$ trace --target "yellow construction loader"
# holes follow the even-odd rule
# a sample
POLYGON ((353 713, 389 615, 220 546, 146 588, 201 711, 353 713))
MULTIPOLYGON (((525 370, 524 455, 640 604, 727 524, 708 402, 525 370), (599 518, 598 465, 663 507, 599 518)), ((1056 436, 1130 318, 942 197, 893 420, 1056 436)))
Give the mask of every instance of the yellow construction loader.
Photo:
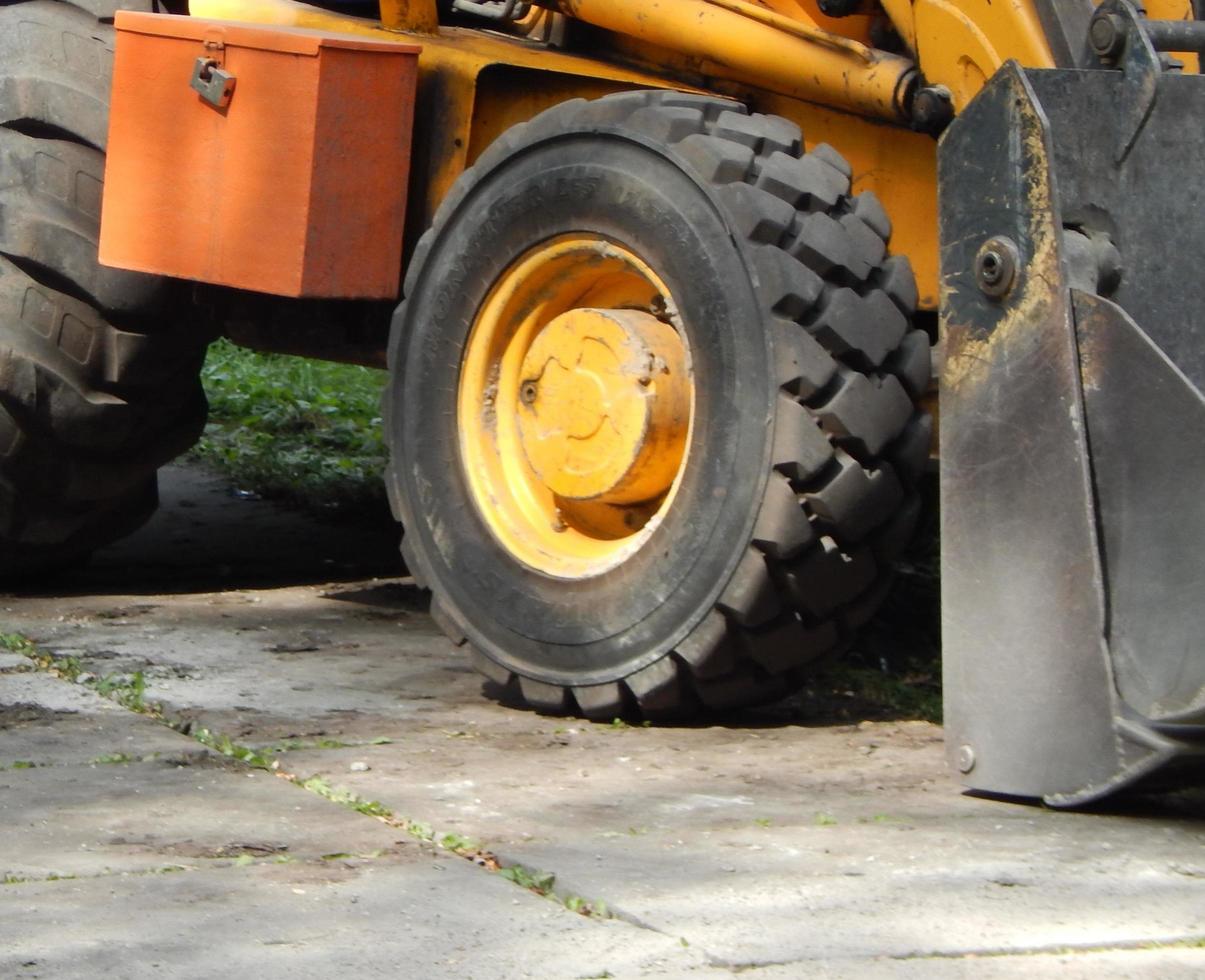
POLYGON ((935 454, 941 465, 944 683, 949 757, 971 788, 1073 806, 1129 785, 1180 784, 1205 772, 1205 336, 1202 332, 1205 84, 1198 72, 1205 28, 1190 0, 1009 0, 389 0, 311 5, 290 0, 29 0, 0 6, 0 572, 17 578, 76 561, 143 522, 156 504, 156 470, 197 438, 207 413, 197 371, 216 335, 256 348, 388 367, 386 478, 410 574, 431 593, 432 616, 499 692, 546 712, 667 717, 770 700, 797 688, 812 662, 845 648, 876 609, 919 515, 918 482, 935 454), (940 365, 941 439, 934 435, 930 364, 940 365))

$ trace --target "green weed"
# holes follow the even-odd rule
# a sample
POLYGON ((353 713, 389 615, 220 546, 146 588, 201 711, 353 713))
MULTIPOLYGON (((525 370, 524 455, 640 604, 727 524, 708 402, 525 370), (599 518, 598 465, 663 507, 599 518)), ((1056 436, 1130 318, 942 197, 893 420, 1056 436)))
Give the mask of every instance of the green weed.
POLYGON ((555 874, 514 864, 500 869, 498 874, 502 877, 541 896, 549 896, 555 884, 555 874))
POLYGON ((455 832, 446 832, 436 837, 436 842, 442 848, 459 853, 475 853, 481 849, 481 845, 473 839, 465 837, 455 832))
POLYGON ((140 671, 136 671, 131 674, 110 674, 97 680, 90 685, 97 693, 114 701, 132 711, 140 713, 154 713, 158 706, 150 706, 145 702, 146 682, 144 674, 140 671))
POLYGON ((29 640, 27 648, 21 651, 24 655, 30 658, 38 669, 65 680, 75 682, 84 673, 83 668, 78 658, 74 656, 56 656, 39 648, 29 640))
POLYGON ((36 646, 27 638, 19 634, 11 633, 0 633, 0 649, 14 653, 32 657, 37 653, 36 646))
POLYGON ((348 790, 331 786, 326 780, 319 776, 312 776, 307 779, 298 781, 298 786, 315 793, 330 801, 347 807, 363 814, 393 821, 394 813, 380 802, 367 800, 348 790))
POLYGON ((269 770, 273 769, 273 763, 264 753, 234 742, 226 734, 214 733, 207 728, 199 727, 192 730, 191 735, 199 743, 218 752, 224 756, 236 759, 255 768, 269 770))
POLYGON ((610 918, 610 912, 605 902, 601 900, 589 900, 579 896, 574 895, 566 897, 563 903, 568 910, 587 917, 610 918))

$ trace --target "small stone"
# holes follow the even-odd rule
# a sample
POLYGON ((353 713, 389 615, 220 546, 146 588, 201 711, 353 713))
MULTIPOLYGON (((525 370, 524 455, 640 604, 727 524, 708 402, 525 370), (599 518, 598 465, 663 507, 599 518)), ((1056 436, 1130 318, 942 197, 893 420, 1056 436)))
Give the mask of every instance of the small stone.
POLYGON ((349 769, 352 772, 365 772, 370 770, 370 765, 363 761, 355 761, 350 764, 349 769))

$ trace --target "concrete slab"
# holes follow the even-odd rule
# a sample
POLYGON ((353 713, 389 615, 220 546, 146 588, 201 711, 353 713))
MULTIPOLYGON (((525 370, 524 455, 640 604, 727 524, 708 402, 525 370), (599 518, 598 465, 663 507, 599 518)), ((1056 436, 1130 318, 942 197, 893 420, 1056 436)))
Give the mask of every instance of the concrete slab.
POLYGON ((340 976, 470 980, 476 978, 697 977, 702 980, 729 974, 707 966, 703 955, 668 938, 624 923, 588 920, 454 859, 420 864, 259 864, 237 869, 123 877, 12 886, 0 891, 0 975, 13 978, 72 978, 255 977, 259 980, 325 980, 340 976))
POLYGON ((133 713, 100 696, 84 685, 67 683, 41 672, 0 673, 0 768, 10 767, 17 762, 38 766, 63 765, 154 759, 188 762, 211 753, 192 738, 180 734, 155 721, 133 713))
POLYGON ((12 671, 28 670, 29 663, 27 658, 21 655, 4 651, 0 651, 0 673, 12 671))
POLYGON ((540 747, 467 762, 460 777, 431 780, 420 759, 397 762, 388 745, 290 756, 285 761, 307 772, 310 767, 392 806, 439 815, 456 831, 486 839, 503 860, 555 872, 565 893, 604 898, 617 913, 705 948, 716 960, 736 966, 862 953, 896 956, 1053 948, 1205 935, 1205 828, 1197 817, 1200 795, 1168 803, 1156 815, 1071 814, 962 796, 940 777, 940 757, 929 725, 865 725, 848 731, 738 732, 723 729, 652 733, 641 730, 562 736, 595 743, 570 754, 540 747), (367 772, 350 772, 350 758, 370 765, 367 772), (871 756, 856 749, 879 745, 871 756))
MULTIPOLYGON (((938 727, 915 721, 816 726, 792 703, 742 714, 724 726, 644 729, 540 717, 483 701, 479 682, 422 611, 423 598, 406 578, 332 582, 313 566, 313 580, 269 588, 222 591, 216 578, 203 591, 150 594, 135 570, 126 594, 109 578, 104 593, 0 599, 0 621, 99 674, 142 670, 148 694, 172 715, 251 744, 280 747, 280 765, 301 777, 316 774, 435 828, 477 838, 505 860, 556 873, 558 892, 603 900, 627 920, 700 955, 711 970, 787 971, 769 975, 875 976, 930 965, 939 978, 974 956, 999 970, 1024 970, 1024 963, 1068 946, 1109 947, 1198 940, 1205 930, 1205 793, 1187 793, 1090 814, 1069 814, 963 796, 945 771, 938 727)), ((259 806, 269 828, 282 796, 252 802, 233 789, 231 800, 247 816, 259 806)), ((287 566, 308 543, 300 524, 276 561, 287 566)), ((1137 949, 1138 975, 1162 962, 1163 950, 1137 949)), ((44 814, 66 810, 48 790, 44 814)), ((703 967, 674 962, 666 976, 703 967)), ((1195 950, 1168 953, 1175 968, 1195 950)))
POLYGON ((0 824, 4 829, 0 858, 0 873, 16 879, 95 875, 154 870, 169 866, 201 867, 213 861, 228 862, 243 857, 319 857, 328 853, 412 852, 417 847, 402 832, 330 802, 264 772, 229 766, 223 761, 189 765, 145 763, 40 768, 0 772, 0 824))
POLYGON ((0 601, 0 620, 60 655, 76 657, 86 670, 100 676, 142 671, 148 686, 147 698, 169 705, 173 713, 252 743, 268 743, 284 738, 328 737, 354 740, 401 733, 412 716, 430 710, 447 713, 442 698, 451 690, 456 704, 471 703, 482 711, 479 680, 457 657, 448 657, 447 644, 426 614, 418 611, 424 600, 412 584, 377 581, 350 588, 326 583, 316 586, 195 594, 134 601, 108 595, 64 599, 30 596, 0 601))
POLYGON ((827 980, 986 980, 1100 980, 1104 978, 1125 978, 1129 980, 1197 980, 1205 974, 1205 949, 1171 947, 1105 951, 1064 951, 1050 954, 1002 955, 998 954, 960 957, 928 957, 909 959, 864 959, 809 962, 804 973, 798 963, 752 970, 746 975, 753 980, 797 980, 802 976, 827 980))

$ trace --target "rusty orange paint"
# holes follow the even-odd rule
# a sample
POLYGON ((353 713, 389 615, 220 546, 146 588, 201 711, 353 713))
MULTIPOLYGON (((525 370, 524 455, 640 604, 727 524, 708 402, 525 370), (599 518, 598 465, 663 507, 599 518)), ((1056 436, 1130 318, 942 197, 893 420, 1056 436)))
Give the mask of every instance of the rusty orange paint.
POLYGON ((117 39, 100 255, 107 265, 287 296, 393 298, 398 294, 406 180, 409 161, 418 46, 291 28, 271 28, 121 11, 116 15, 117 39), (205 101, 189 84, 198 57, 209 57, 236 78, 229 105, 220 109, 205 101))

